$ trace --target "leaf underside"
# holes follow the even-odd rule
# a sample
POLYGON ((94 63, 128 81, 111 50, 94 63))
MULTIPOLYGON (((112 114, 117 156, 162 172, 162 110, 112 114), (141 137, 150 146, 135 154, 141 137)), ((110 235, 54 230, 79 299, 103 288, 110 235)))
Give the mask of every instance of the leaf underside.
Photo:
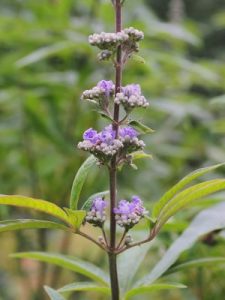
POLYGON ((54 253, 38 252, 23 252, 21 253, 16 253, 11 255, 11 257, 18 258, 25 258, 32 259, 53 264, 54 264, 63 268, 65 268, 83 275, 87 277, 104 285, 108 286, 109 280, 108 275, 103 271, 99 268, 91 263, 82 260, 77 258, 59 254, 54 253))

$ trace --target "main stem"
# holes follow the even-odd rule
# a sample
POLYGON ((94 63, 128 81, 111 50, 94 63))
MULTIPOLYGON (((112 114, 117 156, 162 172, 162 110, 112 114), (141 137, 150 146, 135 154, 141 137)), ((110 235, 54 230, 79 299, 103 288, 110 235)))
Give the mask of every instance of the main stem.
MULTIPOLYGON (((117 266, 117 257, 114 252, 116 249, 116 223, 115 216, 113 210, 117 203, 116 199, 117 183, 117 174, 116 157, 114 157, 111 162, 109 173, 110 185, 110 243, 109 264, 110 272, 111 290, 112 300, 119 300, 119 288, 117 266)), ((115 86, 115 94, 121 91, 122 72, 121 57, 121 47, 119 46, 117 50, 116 59, 116 63, 115 67, 116 71, 115 86)), ((115 8, 116 24, 116 32, 120 32, 122 29, 122 17, 121 0, 115 0, 115 5, 114 3, 115 8)), ((116 132, 116 136, 118 136, 119 124, 118 125, 119 119, 119 105, 115 104, 114 107, 114 117, 113 128, 116 132)))

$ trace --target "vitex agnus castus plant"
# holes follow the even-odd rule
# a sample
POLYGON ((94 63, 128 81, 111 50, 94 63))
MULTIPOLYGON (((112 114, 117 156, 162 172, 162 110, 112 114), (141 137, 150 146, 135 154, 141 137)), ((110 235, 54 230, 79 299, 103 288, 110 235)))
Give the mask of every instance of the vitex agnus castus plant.
POLYGON ((153 269, 149 274, 135 281, 134 276, 149 247, 162 228, 172 216, 181 210, 201 199, 211 194, 225 189, 225 178, 213 179, 192 185, 192 181, 224 164, 206 167, 190 173, 165 193, 154 206, 150 212, 144 207, 149 199, 141 199, 138 190, 127 199, 118 199, 117 174, 123 167, 135 167, 135 159, 147 159, 152 156, 144 152, 145 144, 141 137, 154 131, 150 128, 131 117, 134 110, 148 109, 150 103, 143 94, 139 83, 130 83, 123 86, 122 77, 127 62, 133 55, 139 51, 139 44, 144 38, 144 33, 138 29, 132 27, 122 28, 122 10, 127 2, 123 0, 112 0, 112 8, 115 12, 115 32, 106 32, 94 33, 88 37, 90 45, 99 48, 98 61, 110 61, 115 71, 115 80, 104 78, 93 87, 84 91, 81 96, 82 101, 89 101, 96 106, 100 116, 107 120, 108 124, 99 131, 93 128, 87 128, 82 139, 78 144, 78 148, 91 154, 77 172, 72 187, 68 208, 62 208, 51 202, 18 195, 0 195, 0 204, 34 209, 49 215, 50 220, 25 219, 0 221, 0 232, 12 230, 45 228, 63 230, 82 236, 99 247, 108 257, 109 274, 93 264, 71 256, 42 252, 35 252, 17 253, 12 256, 19 258, 28 258, 50 263, 72 270, 87 277, 89 281, 76 282, 65 286, 57 290, 45 285, 45 290, 51 299, 66 299, 71 292, 82 291, 94 291, 103 295, 102 298, 116 300, 122 299, 127 300, 140 294, 162 289, 184 288, 182 284, 168 282, 159 278, 167 271, 172 272, 171 266, 176 260, 181 252, 188 248, 202 235, 225 226, 225 216, 223 203, 201 212, 153 269), (81 207, 79 201, 81 191, 90 170, 95 166, 102 169, 101 176, 108 174, 109 182, 108 192, 97 193, 89 198, 81 207), (146 223, 144 239, 138 238, 130 231, 140 222, 146 223), (101 230, 101 234, 97 240, 83 228, 91 225, 101 230), (203 226, 205 219, 208 226, 203 226), (187 243, 181 243, 183 238, 187 243), (53 215, 55 222, 51 219, 53 215))

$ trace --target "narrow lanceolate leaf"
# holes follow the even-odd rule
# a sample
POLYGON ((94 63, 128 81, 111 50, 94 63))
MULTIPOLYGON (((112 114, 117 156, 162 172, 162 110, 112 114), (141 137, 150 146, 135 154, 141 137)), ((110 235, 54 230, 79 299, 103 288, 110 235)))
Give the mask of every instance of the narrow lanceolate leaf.
POLYGON ((214 266, 218 266, 218 264, 225 264, 225 257, 205 257, 207 258, 203 258, 191 260, 175 266, 169 269, 165 274, 166 275, 170 274, 190 268, 207 267, 205 266, 210 267, 210 265, 214 266))
POLYGON ((12 257, 19 258, 28 258, 36 260, 53 264, 70 270, 81 274, 91 279, 100 283, 108 286, 109 280, 108 276, 101 269, 94 265, 88 262, 72 257, 53 253, 37 252, 23 252, 21 253, 16 253, 11 255, 12 257))
POLYGON ((187 185, 196 179, 211 171, 212 171, 221 166, 225 164, 223 163, 224 164, 219 164, 204 168, 201 168, 193 172, 192 172, 186 176, 180 181, 165 193, 161 198, 156 204, 154 207, 153 212, 153 218, 157 218, 161 211, 164 206, 180 191, 187 185))
POLYGON ((63 293, 70 292, 87 291, 93 291, 102 293, 110 295, 110 289, 107 287, 98 285, 92 282, 76 282, 67 285, 59 289, 58 288, 58 292, 63 293))
POLYGON ((137 129, 140 133, 144 134, 153 133, 154 131, 154 130, 140 122, 136 120, 133 120, 129 122, 130 125, 137 129))
POLYGON ((151 272, 138 281, 135 285, 135 287, 151 284, 159 278, 175 263, 181 254, 189 249, 197 242, 199 238, 213 231, 225 228, 225 202, 223 202, 204 210, 199 213, 180 237, 174 242, 163 256, 162 258, 151 271, 151 272))
MULTIPOLYGON (((130 249, 129 249, 118 256, 118 273, 120 285, 121 294, 123 295, 124 293, 132 287, 133 282, 134 278, 137 273, 139 268, 143 262, 147 254, 147 253, 154 243, 154 241, 150 242, 152 243, 147 243, 143 245, 140 247, 134 247, 130 249)), ((132 236, 136 240, 143 240, 146 236, 146 232, 137 232, 132 236)))
POLYGON ((53 203, 44 200, 38 199, 17 195, 0 195, 0 204, 5 205, 16 206, 18 207, 29 208, 40 211, 53 216, 60 219, 65 222, 69 224, 69 220, 67 215, 65 211, 63 210, 58 206, 53 203))
POLYGON ((78 229, 81 225, 86 215, 86 211, 84 210, 73 210, 68 208, 64 208, 64 209, 66 212, 68 216, 69 221, 73 226, 73 228, 78 229))
POLYGON ((74 210, 76 210, 78 206, 78 203, 80 196, 81 191, 88 174, 89 174, 91 168, 96 164, 96 160, 94 156, 89 156, 81 166, 77 173, 73 182, 70 199, 70 208, 74 210))
POLYGON ((55 229, 59 229, 67 231, 68 229, 69 228, 61 224, 53 222, 40 220, 24 219, 18 219, 16 220, 11 220, 1 221, 0 224, 0 232, 4 232, 8 231, 26 229, 39 229, 44 228, 55 229))
POLYGON ((205 197, 214 193, 225 189, 225 179, 214 179, 216 180, 212 180, 195 185, 189 188, 188 188, 177 195, 164 207, 159 216, 156 225, 156 231, 162 227, 167 221, 168 219, 180 210, 184 208, 194 202, 205 197))
POLYGON ((96 199, 98 197, 104 198, 105 197, 109 195, 109 191, 107 190, 108 191, 104 191, 102 192, 96 193, 90 196, 85 202, 82 207, 82 210, 89 211, 92 206, 92 204, 95 198, 96 199))
POLYGON ((182 284, 176 283, 160 283, 156 284, 148 285, 144 286, 144 285, 133 289, 127 292, 125 296, 124 300, 128 300, 135 296, 146 293, 168 289, 186 288, 186 286, 182 284))
POLYGON ((44 286, 44 288, 46 292, 51 300, 67 300, 61 295, 60 294, 60 293, 53 289, 47 286, 44 286))
POLYGON ((57 53, 69 48, 73 48, 75 44, 69 41, 62 41, 64 42, 57 43, 53 45, 47 46, 39 49, 33 52, 22 58, 16 62, 16 66, 19 68, 21 68, 34 63, 41 60, 46 58, 57 53))

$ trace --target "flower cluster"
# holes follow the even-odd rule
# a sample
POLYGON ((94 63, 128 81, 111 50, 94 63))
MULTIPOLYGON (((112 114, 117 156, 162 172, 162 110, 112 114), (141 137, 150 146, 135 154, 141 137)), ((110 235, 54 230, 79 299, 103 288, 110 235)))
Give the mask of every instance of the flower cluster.
POLYGON ((94 129, 90 128, 84 132, 83 137, 84 140, 78 144, 78 148, 83 150, 88 151, 94 155, 98 158, 101 164, 108 163, 111 158, 116 154, 121 154, 118 156, 126 156, 127 154, 144 148, 145 145, 143 141, 138 139, 138 134, 136 130, 129 126, 119 128, 118 136, 116 138, 116 132, 113 130, 112 125, 110 125, 106 127, 100 132, 98 132, 94 129))
MULTIPOLYGON (((145 97, 142 94, 141 89, 139 84, 130 84, 122 88, 121 92, 116 94, 114 99, 114 103, 118 104, 122 104, 124 108, 127 112, 131 111, 133 108, 137 107, 141 107, 145 108, 149 106, 149 104, 145 97)), ((115 86, 113 82, 111 81, 102 80, 94 87, 92 89, 84 91, 81 97, 82 100, 86 100, 97 101, 102 109, 107 108, 109 104, 110 97, 113 97, 115 93, 115 86)))
POLYGON ((86 90, 82 93, 81 100, 86 100, 95 101, 97 100, 100 106, 100 107, 105 108, 108 106, 109 102, 109 98, 113 96, 115 91, 115 86, 113 82, 111 81, 101 80, 96 86, 89 90, 86 90))
POLYGON ((143 32, 136 29, 132 27, 128 27, 130 28, 127 28, 123 30, 129 37, 131 39, 135 42, 139 42, 139 41, 144 39, 144 34, 143 32))
POLYGON ((103 198, 99 197, 98 197, 96 198, 95 198, 92 204, 90 211, 87 213, 86 218, 85 220, 89 223, 95 225, 93 226, 97 226, 102 227, 102 226, 105 221, 106 217, 106 213, 105 208, 106 210, 107 203, 103 198))
POLYGON ((100 49, 104 51, 100 52, 98 56, 99 60, 107 60, 112 57, 112 56, 115 52, 116 51, 118 46, 122 46, 123 56, 123 62, 125 63, 126 59, 133 53, 131 52, 138 52, 139 48, 138 42, 144 38, 144 36, 143 32, 136 29, 132 27, 130 27, 116 33, 109 33, 101 32, 100 34, 94 33, 95 34, 89 36, 89 43, 94 46, 96 46, 100 49))
POLYGON ((129 39, 129 35, 124 32, 124 29, 123 31, 116 33, 109 33, 101 32, 100 34, 94 33, 94 34, 89 36, 89 42, 92 46, 96 46, 100 49, 105 50, 115 50, 115 48, 125 42, 129 39))
POLYGON ((102 81, 98 82, 97 86, 96 86, 89 90, 85 90, 82 95, 81 98, 82 99, 97 99, 104 96, 108 97, 114 93, 115 87, 115 86, 112 81, 100 80, 102 81))
POLYGON ((136 107, 143 107, 145 108, 149 106, 149 104, 145 97, 142 95, 140 85, 136 84, 131 84, 122 88, 122 91, 119 93, 117 93, 114 102, 117 104, 122 104, 125 110, 128 111, 129 111, 136 107))
POLYGON ((143 207, 143 203, 141 199, 137 196, 133 196, 131 201, 123 200, 120 201, 117 208, 114 208, 114 211, 117 224, 121 227, 123 227, 128 230, 131 228, 140 221, 140 219, 144 217, 149 212, 143 207))

